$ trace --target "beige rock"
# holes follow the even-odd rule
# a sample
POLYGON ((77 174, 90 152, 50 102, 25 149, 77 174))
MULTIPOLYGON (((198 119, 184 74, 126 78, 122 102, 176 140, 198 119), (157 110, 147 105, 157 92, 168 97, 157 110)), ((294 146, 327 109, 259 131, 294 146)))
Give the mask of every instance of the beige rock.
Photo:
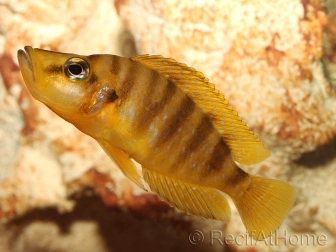
MULTIPOLYGON (((132 184, 115 166, 94 140, 83 134, 53 113, 42 104, 33 99, 24 84, 17 65, 16 52, 25 45, 54 50, 86 54, 99 53, 110 53, 128 56, 135 55, 134 43, 132 36, 119 19, 112 1, 1 1, 0 6, 0 98, 0 219, 0 251, 135 251, 143 251, 149 247, 155 250, 209 251, 207 241, 196 247, 190 243, 188 236, 195 229, 209 230, 214 227, 222 230, 223 223, 214 221, 210 222, 187 216, 170 207, 155 195, 146 193, 132 184)), ((214 251, 222 250, 223 245, 209 250, 214 251)))
MULTIPOLYGON (((324 72, 324 66, 321 60, 323 53, 323 31, 327 31, 326 35, 330 38, 329 55, 334 55, 333 16, 329 16, 331 22, 327 28, 328 17, 320 1, 225 1, 216 0, 203 2, 197 1, 140 1, 117 1, 117 11, 133 32, 139 53, 159 54, 176 59, 200 70, 217 86, 235 109, 258 134, 265 144, 272 151, 272 156, 265 161, 255 166, 245 167, 248 171, 265 176, 288 180, 297 190, 298 198, 293 210, 278 232, 287 232, 288 236, 298 234, 326 235, 328 240, 325 246, 317 245, 313 247, 303 244, 294 246, 281 240, 277 246, 258 243, 258 247, 263 251, 291 250, 306 251, 310 248, 314 250, 333 250, 335 246, 335 219, 334 208, 335 182, 336 149, 335 144, 336 122, 336 100, 335 91, 324 72)), ((225 226, 225 234, 245 235, 245 230, 236 211, 234 211, 231 222, 225 226)), ((335 1, 328 1, 325 6, 332 11, 335 7, 335 1)), ((234 246, 246 250, 246 246, 234 246)), ((330 75, 335 74, 329 66, 330 75)))
POLYGON ((92 247, 99 251, 122 250, 122 248, 144 250, 149 247, 171 251, 223 251, 227 246, 225 241, 237 250, 284 251, 334 251, 336 244, 335 188, 336 150, 335 138, 336 126, 336 107, 335 90, 332 85, 335 73, 335 1, 331 0, 324 2, 329 14, 324 11, 319 0, 303 1, 294 0, 274 1, 199 1, 137 0, 115 1, 117 15, 112 1, 105 0, 99 1, 34 1, 4 0, 0 4, 0 217, 5 224, 0 225, 0 251, 92 251, 92 247), (24 85, 17 67, 16 52, 25 45, 81 54, 106 53, 131 56, 136 53, 132 37, 139 53, 160 54, 188 64, 203 72, 221 91, 244 119, 256 132, 273 154, 270 158, 257 165, 243 168, 253 173, 289 181, 297 190, 297 202, 290 214, 278 231, 279 236, 287 235, 286 239, 279 239, 277 246, 260 242, 256 245, 248 238, 237 212, 232 204, 232 221, 228 224, 187 216, 173 209, 153 195, 145 193, 130 183, 112 163, 94 140, 82 134, 32 98, 24 85), (310 246, 300 237, 302 244, 293 245, 296 235, 309 234, 315 237, 326 235, 327 241, 325 245, 310 246), (197 242, 203 236, 194 230, 202 231, 204 240, 200 246, 191 245, 189 238, 197 242), (238 240, 229 243, 230 235, 238 240))
POLYGON ((6 2, 0 5, 0 29, 6 31, 6 36, 1 36, 4 44, 1 48, 3 55, 0 60, 2 79, 0 88, 1 92, 1 139, 0 146, 1 156, 6 157, 1 159, 1 186, 0 195, 2 202, 1 216, 6 217, 23 213, 35 207, 55 206, 62 210, 70 210, 74 202, 67 200, 67 184, 82 175, 89 169, 103 164, 100 170, 124 180, 121 174, 106 156, 95 141, 82 134, 72 126, 52 113, 43 105, 33 99, 27 90, 18 71, 16 56, 17 50, 25 45, 29 45, 51 49, 59 48, 64 51, 83 52, 85 45, 93 50, 89 53, 118 50, 117 39, 111 40, 113 32, 119 33, 123 30, 114 10, 114 6, 108 1, 101 1, 98 5, 93 1, 64 1, 57 3, 53 1, 32 2, 12 1, 6 2), (100 40, 94 39, 90 47, 85 43, 83 35, 85 30, 90 34, 94 31, 99 34, 100 40), (101 36, 110 36, 110 41, 106 38, 101 36), (106 34, 105 29, 111 30, 106 34), (77 11, 79 6, 82 11, 77 11), (62 20, 58 17, 62 15, 62 20), (97 30, 97 26, 102 28, 97 30))
POLYGON ((120 15, 127 23, 137 39, 139 52, 153 54, 161 54, 186 63, 202 71, 225 95, 235 108, 253 128, 275 137, 270 141, 266 138, 266 145, 270 148, 275 144, 278 150, 280 144, 273 140, 287 139, 285 146, 280 150, 296 156, 318 145, 328 142, 336 132, 332 119, 336 120, 333 108, 336 104, 334 93, 324 76, 320 59, 322 55, 322 32, 327 22, 327 16, 318 3, 302 5, 301 1, 280 1, 259 3, 259 1, 208 1, 202 5, 196 1, 147 1, 142 4, 136 0, 127 2, 117 1, 118 11, 120 15), (325 104, 321 112, 316 108, 323 99, 325 104), (292 148, 287 148, 289 140, 292 148), (136 22, 140 18, 145 22, 136 22))

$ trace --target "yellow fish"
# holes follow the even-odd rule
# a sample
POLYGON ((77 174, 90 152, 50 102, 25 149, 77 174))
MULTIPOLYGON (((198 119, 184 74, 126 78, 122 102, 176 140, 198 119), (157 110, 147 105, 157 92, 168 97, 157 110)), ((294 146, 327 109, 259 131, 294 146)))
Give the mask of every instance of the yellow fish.
POLYGON ((152 190, 171 205, 190 214, 207 218, 228 222, 231 214, 228 202, 223 192, 231 197, 237 208, 247 230, 254 239, 263 239, 277 229, 287 215, 295 201, 295 192, 288 183, 250 175, 239 168, 234 161, 247 165, 257 163, 268 157, 269 153, 257 137, 246 125, 224 98, 201 72, 168 58, 145 55, 129 58, 112 55, 99 55, 83 56, 36 49, 26 46, 24 51, 18 50, 18 59, 25 82, 32 95, 61 117, 74 125, 84 133, 94 138, 128 178, 145 190, 142 177, 152 190), (142 165, 142 176, 138 173, 131 158, 142 165))

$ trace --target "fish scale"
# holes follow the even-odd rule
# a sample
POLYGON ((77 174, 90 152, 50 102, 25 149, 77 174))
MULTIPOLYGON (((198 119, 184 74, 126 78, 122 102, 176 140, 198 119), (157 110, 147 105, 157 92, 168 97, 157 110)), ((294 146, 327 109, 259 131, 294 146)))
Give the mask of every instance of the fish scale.
POLYGON ((18 50, 18 59, 23 77, 29 90, 34 97, 45 104, 57 114, 97 141, 109 156, 129 179, 146 191, 145 185, 132 159, 140 163, 144 180, 155 193, 178 209, 200 217, 228 222, 230 218, 230 208, 226 196, 231 197, 249 234, 256 240, 263 239, 278 228, 287 215, 295 201, 295 190, 285 182, 255 176, 244 172, 235 162, 247 165, 257 163, 268 157, 269 152, 228 103, 203 74, 175 60, 158 56, 141 55, 129 59, 113 55, 93 55, 89 56, 61 53, 25 47, 25 51, 18 50))
POLYGON ((168 83, 167 79, 163 78, 160 74, 154 71, 150 71, 151 75, 146 79, 146 83, 143 84, 139 83, 141 86, 141 91, 144 92, 140 95, 136 94, 140 99, 132 101, 139 104, 135 121, 134 130, 141 132, 146 131, 150 126, 154 119, 161 116, 163 109, 174 97, 175 88, 172 84, 168 83))

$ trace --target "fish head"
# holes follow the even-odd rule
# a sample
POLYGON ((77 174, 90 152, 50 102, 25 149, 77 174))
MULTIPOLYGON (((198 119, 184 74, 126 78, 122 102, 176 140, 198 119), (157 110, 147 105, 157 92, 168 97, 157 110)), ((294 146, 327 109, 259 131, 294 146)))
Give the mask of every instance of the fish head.
POLYGON ((22 50, 18 50, 18 59, 21 71, 26 84, 30 92, 35 99, 39 100, 64 119, 74 124, 79 121, 83 123, 87 123, 87 121, 103 111, 104 106, 118 98, 115 92, 115 85, 108 69, 107 65, 112 59, 113 55, 98 55, 84 56, 73 54, 61 53, 34 48, 27 46, 22 50), (103 79, 98 77, 103 75, 103 79))

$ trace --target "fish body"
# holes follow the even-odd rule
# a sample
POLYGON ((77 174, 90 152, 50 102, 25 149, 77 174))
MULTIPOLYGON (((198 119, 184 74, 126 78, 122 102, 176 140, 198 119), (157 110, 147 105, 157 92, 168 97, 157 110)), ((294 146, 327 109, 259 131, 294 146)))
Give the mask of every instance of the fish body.
POLYGON ((135 168, 132 158, 141 165, 143 177, 151 189, 173 206, 188 213, 203 217, 228 222, 230 217, 230 207, 222 191, 230 196, 234 202, 250 235, 255 239, 262 239, 266 237, 280 225, 294 203, 295 195, 293 188, 287 183, 251 175, 243 171, 234 161, 244 164, 258 163, 269 156, 268 151, 227 102, 203 74, 176 61, 159 56, 144 55, 131 58, 126 58, 113 55, 98 55, 84 56, 47 51, 25 47, 26 52, 19 50, 18 57, 22 73, 28 88, 34 97, 45 104, 57 114, 77 127, 78 129, 96 139, 105 151, 120 168, 126 176, 142 188, 146 190, 140 175, 135 168))

